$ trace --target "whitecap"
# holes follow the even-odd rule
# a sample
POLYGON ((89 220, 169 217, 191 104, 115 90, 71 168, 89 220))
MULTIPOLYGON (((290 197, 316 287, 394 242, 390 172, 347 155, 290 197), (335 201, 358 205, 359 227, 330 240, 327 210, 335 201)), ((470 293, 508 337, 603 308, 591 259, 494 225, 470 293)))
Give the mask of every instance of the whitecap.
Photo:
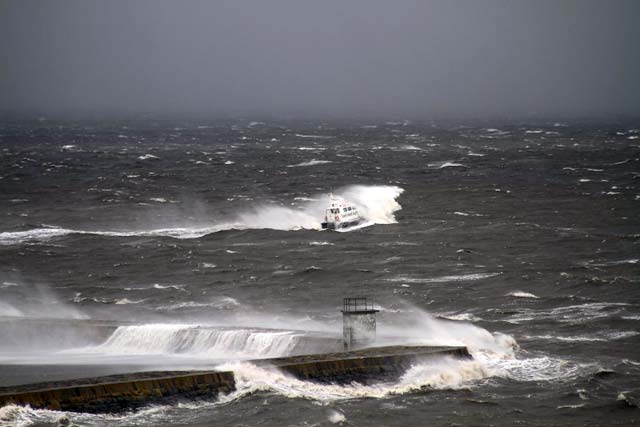
POLYGON ((387 247, 390 246, 418 246, 419 244, 414 242, 396 241, 393 241, 389 242, 382 242, 377 244, 377 246, 387 247))
POLYGON ((126 298, 122 298, 114 301, 114 304, 118 305, 137 304, 144 302, 147 299, 134 300, 130 300, 126 298))
POLYGON ((156 284, 153 285, 153 288, 161 290, 165 290, 172 289, 182 291, 184 291, 184 285, 161 285, 156 283, 156 284))
POLYGON ((515 291, 507 294, 507 296, 511 296, 517 298, 526 298, 539 299, 539 297, 531 293, 520 291, 515 291))
POLYGON ((303 146, 301 147, 297 147, 298 150, 305 151, 323 151, 327 149, 323 147, 311 147, 303 146))
POLYGON ((475 322, 482 321, 482 319, 470 313, 453 313, 451 314, 439 314, 438 317, 450 320, 458 321, 475 322))
POLYGON ((438 163, 432 163, 427 165, 430 167, 439 169, 450 168, 457 168, 455 167, 467 168, 467 166, 463 164, 459 163, 451 162, 440 162, 438 163))
POLYGON ((322 164, 333 163, 331 162, 333 161, 312 159, 312 160, 305 162, 300 163, 298 164, 290 165, 286 166, 289 168, 295 167, 299 167, 312 166, 322 164))
POLYGON ((586 342, 603 341, 607 341, 606 339, 597 337, 585 336, 567 336, 545 335, 526 335, 522 338, 528 339, 551 340, 571 342, 586 342))
POLYGON ((328 417, 328 421, 334 424, 346 422, 346 418, 345 415, 341 412, 335 410, 331 410, 329 413, 328 417))
POLYGON ((221 309, 228 309, 240 306, 240 303, 236 299, 229 297, 224 297, 215 301, 209 302, 197 302, 191 301, 159 306, 156 309, 160 311, 173 311, 185 309, 199 308, 203 308, 210 307, 221 309))
POLYGON ((400 149, 408 151, 425 151, 421 148, 417 147, 413 145, 404 145, 400 147, 400 149))
POLYGON ((0 284, 0 288, 12 287, 16 287, 21 285, 15 282, 3 281, 1 285, 0 284))
POLYGON ((580 305, 563 306, 550 309, 538 310, 521 308, 518 313, 505 318, 504 320, 516 324, 527 321, 546 320, 550 320, 565 323, 569 323, 578 324, 612 316, 617 315, 629 304, 625 303, 587 303, 580 305))
POLYGON ((304 134, 295 134, 295 136, 300 138, 317 139, 332 139, 335 137, 331 136, 322 135, 304 134))
POLYGON ((386 281, 395 282, 418 283, 441 283, 448 282, 471 281, 480 280, 498 276, 502 274, 500 271, 496 273, 474 273, 459 275, 453 275, 429 278, 419 278, 403 276, 385 279, 386 281))
POLYGON ((498 376, 524 382, 539 381, 564 381, 568 379, 572 379, 584 374, 585 371, 596 371, 599 367, 595 364, 582 364, 559 358, 547 356, 541 356, 522 359, 496 360, 484 360, 492 369, 494 374, 498 376))

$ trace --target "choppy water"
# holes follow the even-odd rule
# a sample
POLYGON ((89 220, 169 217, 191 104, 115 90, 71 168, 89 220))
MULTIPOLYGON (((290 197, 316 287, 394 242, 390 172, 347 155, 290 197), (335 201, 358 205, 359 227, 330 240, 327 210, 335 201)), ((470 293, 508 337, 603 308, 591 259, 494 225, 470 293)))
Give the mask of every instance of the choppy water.
POLYGON ((237 371, 239 391, 212 401, 174 403, 116 416, 61 413, 8 406, 0 409, 0 425, 54 425, 66 418, 78 425, 516 425, 627 425, 639 422, 640 376, 640 148, 639 123, 523 122, 460 123, 454 122, 254 122, 239 120, 224 122, 163 122, 89 123, 5 122, 0 129, 0 317, 0 386, 143 369, 188 369, 217 366, 237 371), (304 337, 339 335, 341 298, 354 295, 373 295, 381 307, 378 320, 380 343, 464 344, 474 353, 474 361, 443 360, 414 367, 394 383, 338 386, 303 382, 247 364, 244 360, 309 351, 304 337), (369 226, 346 233, 320 231, 319 222, 330 190, 358 205, 369 226), (123 323, 117 330, 100 336, 97 319, 123 323), (62 319, 47 325, 15 320, 62 319))

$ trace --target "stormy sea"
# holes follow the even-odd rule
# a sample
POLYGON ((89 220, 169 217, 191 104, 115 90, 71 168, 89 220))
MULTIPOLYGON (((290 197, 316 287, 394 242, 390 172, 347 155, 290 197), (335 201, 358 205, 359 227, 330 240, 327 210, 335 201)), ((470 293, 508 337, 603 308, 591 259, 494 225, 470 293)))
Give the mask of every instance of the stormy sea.
POLYGON ((628 425, 640 423, 640 123, 626 120, 592 121, 527 120, 462 121, 218 120, 157 120, 149 118, 127 121, 4 120, 0 129, 0 394, 20 385, 145 371, 230 370, 236 374, 236 391, 207 399, 175 399, 120 413, 95 414, 47 410, 11 405, 0 408, 0 426, 155 426, 486 425, 562 426, 577 425, 628 425), (306 381, 252 364, 250 360, 324 351, 321 339, 342 338, 342 299, 355 296, 371 297, 378 307, 376 345, 407 344, 467 346, 473 359, 440 358, 415 365, 396 378, 364 383, 335 384, 306 381), (354 204, 363 219, 360 226, 342 233, 320 229, 330 192, 354 204))

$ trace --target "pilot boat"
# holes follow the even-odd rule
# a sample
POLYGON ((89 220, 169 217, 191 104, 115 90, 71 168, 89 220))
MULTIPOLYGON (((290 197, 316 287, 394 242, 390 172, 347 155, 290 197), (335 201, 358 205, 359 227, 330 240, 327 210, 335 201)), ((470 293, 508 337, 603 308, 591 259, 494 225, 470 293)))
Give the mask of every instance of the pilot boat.
POLYGON ((321 223, 322 229, 339 230, 353 227, 361 223, 362 220, 355 205, 346 201, 343 199, 330 194, 329 197, 330 198, 329 205, 325 212, 324 221, 321 223))

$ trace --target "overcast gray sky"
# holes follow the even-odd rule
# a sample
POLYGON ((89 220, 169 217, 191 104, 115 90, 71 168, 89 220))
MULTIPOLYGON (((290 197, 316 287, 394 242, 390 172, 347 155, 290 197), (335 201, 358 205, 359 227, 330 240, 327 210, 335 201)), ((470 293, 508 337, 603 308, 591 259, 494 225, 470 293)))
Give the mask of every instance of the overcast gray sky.
POLYGON ((488 117, 495 115, 574 115, 623 114, 640 115, 640 1, 487 0, 397 0, 185 1, 83 0, 67 1, 0 0, 0 111, 48 114, 127 114, 138 113, 230 115, 236 114, 349 115, 488 117))

